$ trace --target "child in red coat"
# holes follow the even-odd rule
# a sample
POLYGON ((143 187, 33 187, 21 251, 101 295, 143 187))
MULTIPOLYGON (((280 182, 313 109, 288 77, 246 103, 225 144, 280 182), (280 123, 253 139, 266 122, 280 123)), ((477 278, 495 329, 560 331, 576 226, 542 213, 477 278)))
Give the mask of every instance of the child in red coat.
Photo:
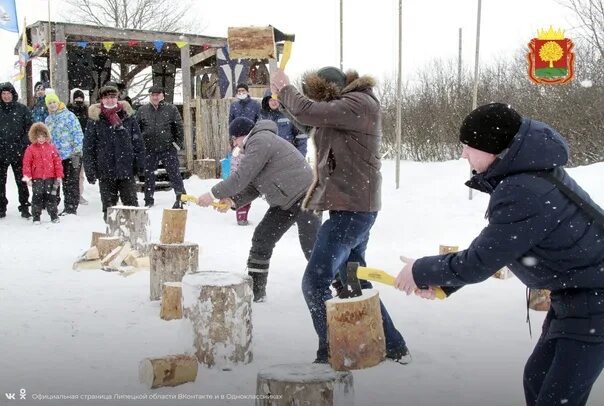
POLYGON ((61 180, 64 176, 62 162, 58 151, 54 145, 50 142, 51 138, 48 128, 42 123, 34 123, 29 130, 29 139, 31 143, 26 149, 23 160, 23 180, 32 186, 33 197, 32 198, 32 215, 34 224, 40 224, 41 211, 45 208, 50 216, 53 223, 59 223, 57 193, 61 180))

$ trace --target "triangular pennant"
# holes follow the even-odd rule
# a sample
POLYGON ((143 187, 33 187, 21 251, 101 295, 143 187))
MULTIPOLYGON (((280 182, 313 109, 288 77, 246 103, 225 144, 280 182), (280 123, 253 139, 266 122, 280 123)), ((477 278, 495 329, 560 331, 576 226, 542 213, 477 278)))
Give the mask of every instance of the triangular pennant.
POLYGON ((127 45, 131 47, 136 46, 140 44, 140 41, 134 40, 129 40, 127 43, 127 45))
POLYGON ((25 62, 26 62, 30 60, 30 57, 28 53, 26 52, 22 52, 20 53, 21 59, 25 62))
POLYGON ((13 77, 14 81, 18 81, 22 80, 25 76, 26 75, 22 72, 21 72, 15 76, 13 77))
POLYGON ((114 45, 114 42, 112 41, 105 41, 101 43, 103 44, 103 46, 108 53, 114 45))
POLYGON ((156 40, 154 41, 153 41, 156 52, 158 52, 159 53, 163 47, 164 43, 164 41, 160 40, 156 40))
POLYGON ((180 49, 187 45, 189 43, 185 41, 178 41, 176 42, 175 43, 179 49, 180 49))
POLYGON ((82 48, 86 48, 88 44, 88 42, 86 41, 80 41, 76 42, 79 47, 82 48))
POLYGON ((32 46, 28 44, 27 47, 27 51, 31 53, 32 52, 34 51, 34 47, 32 47, 32 46))
POLYGON ((204 51, 210 48, 210 45, 208 44, 203 44, 202 46, 202 50, 204 51))
POLYGON ((66 42, 62 41, 56 41, 58 42, 54 42, 56 54, 59 55, 65 47, 66 46, 66 42))

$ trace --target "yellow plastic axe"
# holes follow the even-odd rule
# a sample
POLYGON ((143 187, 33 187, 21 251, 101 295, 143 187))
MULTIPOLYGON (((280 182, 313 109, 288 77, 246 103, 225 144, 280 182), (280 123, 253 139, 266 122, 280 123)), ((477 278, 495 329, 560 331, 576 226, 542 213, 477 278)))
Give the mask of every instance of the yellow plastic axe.
MULTIPOLYGON (((196 196, 192 195, 184 194, 180 194, 178 199, 182 202, 188 202, 197 203, 198 199, 196 196)), ((224 203, 217 202, 213 202, 212 201, 211 206, 220 209, 225 209, 229 208, 228 204, 224 203)))
MULTIPOLYGON (((358 279, 362 279, 367 280, 378 282, 389 285, 394 286, 396 278, 382 270, 373 268, 358 266, 356 272, 358 279)), ((432 288, 436 295, 436 298, 441 299, 445 299, 447 296, 443 289, 439 287, 432 287, 432 288)))

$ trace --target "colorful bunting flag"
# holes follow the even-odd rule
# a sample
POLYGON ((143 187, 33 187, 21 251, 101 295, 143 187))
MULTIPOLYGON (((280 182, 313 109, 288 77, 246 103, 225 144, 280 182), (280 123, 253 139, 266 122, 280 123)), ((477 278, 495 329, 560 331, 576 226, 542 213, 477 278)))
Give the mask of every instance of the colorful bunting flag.
POLYGON ((15 0, 0 0, 0 28, 8 31, 17 33, 19 32, 16 11, 15 0))
POLYGON ((187 45, 189 43, 185 41, 178 41, 176 42, 175 43, 179 49, 180 49, 187 45))
POLYGON ((55 41, 54 43, 56 54, 59 55, 65 47, 66 46, 66 42, 64 41, 55 41))
POLYGON ((86 48, 88 44, 88 42, 86 41, 78 41, 77 44, 80 48, 86 48))
POLYGON ((153 41, 156 52, 158 52, 159 53, 163 47, 164 43, 164 41, 160 40, 156 40, 154 41, 153 41))
POLYGON ((105 41, 101 43, 103 44, 103 46, 108 53, 114 45, 114 42, 110 41, 105 41))
POLYGON ((127 43, 127 45, 131 47, 136 46, 140 44, 140 41, 134 40, 129 40, 127 43))
POLYGON ((32 47, 32 46, 28 44, 27 47, 27 51, 31 53, 32 52, 34 51, 34 47, 32 47))

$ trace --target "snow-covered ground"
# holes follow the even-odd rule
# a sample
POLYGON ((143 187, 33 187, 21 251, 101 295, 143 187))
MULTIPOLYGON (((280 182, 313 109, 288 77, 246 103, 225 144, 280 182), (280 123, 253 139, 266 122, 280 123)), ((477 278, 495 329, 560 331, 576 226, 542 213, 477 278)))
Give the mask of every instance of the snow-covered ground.
MULTIPOLYGON (((97 186, 85 185, 90 205, 79 207, 78 216, 63 217, 60 224, 51 224, 45 213, 40 227, 18 218, 15 185, 9 172, 7 218, 0 221, 0 404, 106 405, 192 405, 253 404, 257 371, 273 364, 312 362, 318 343, 299 287, 305 264, 294 229, 289 231, 277 246, 271 265, 267 302, 253 305, 253 363, 228 371, 200 368, 196 383, 150 391, 138 383, 138 364, 143 358, 189 351, 192 339, 183 321, 162 321, 159 317, 159 302, 149 302, 149 271, 126 277, 98 270, 74 271, 70 268, 76 256, 89 246, 91 231, 104 231, 97 186), (37 395, 78 395, 78 400, 45 401, 31 399, 37 395), (178 400, 185 395, 218 395, 216 400, 178 400), (82 400, 82 395, 106 395, 114 400, 82 400), (15 393, 17 400, 7 400, 4 392, 15 393), (138 396, 147 400, 124 400, 124 396, 138 396), (23 389, 28 400, 19 400, 19 390, 23 389)), ((522 368, 537 339, 544 313, 530 311, 534 337, 529 337, 526 316, 524 286, 515 278, 504 280, 491 279, 481 284, 468 287, 444 301, 429 301, 404 295, 388 286, 376 286, 412 353, 414 362, 406 366, 387 361, 375 367, 354 372, 355 405, 523 405, 522 368)), ((475 192, 473 201, 468 199, 468 189, 462 185, 469 173, 467 163, 463 160, 440 163, 401 163, 401 189, 394 188, 394 162, 384 162, 383 207, 373 230, 367 254, 368 264, 397 274, 401 267, 398 255, 419 256, 437 253, 439 244, 466 246, 485 224, 484 215, 488 196, 475 192)), ((236 226, 234 213, 221 214, 209 209, 189 207, 187 240, 200 244, 200 269, 243 273, 254 225, 260 220, 267 206, 261 199, 252 204, 250 227, 236 226)), ((600 205, 604 205, 604 185, 601 181, 604 163, 569 170, 600 205)), ((150 211, 153 240, 159 237, 162 207, 172 207, 173 192, 156 192, 156 205, 150 211)), ((200 194, 216 182, 191 178, 185 182, 189 193, 200 194)), ((604 405, 604 378, 600 378, 592 392, 589 405, 604 405)))

